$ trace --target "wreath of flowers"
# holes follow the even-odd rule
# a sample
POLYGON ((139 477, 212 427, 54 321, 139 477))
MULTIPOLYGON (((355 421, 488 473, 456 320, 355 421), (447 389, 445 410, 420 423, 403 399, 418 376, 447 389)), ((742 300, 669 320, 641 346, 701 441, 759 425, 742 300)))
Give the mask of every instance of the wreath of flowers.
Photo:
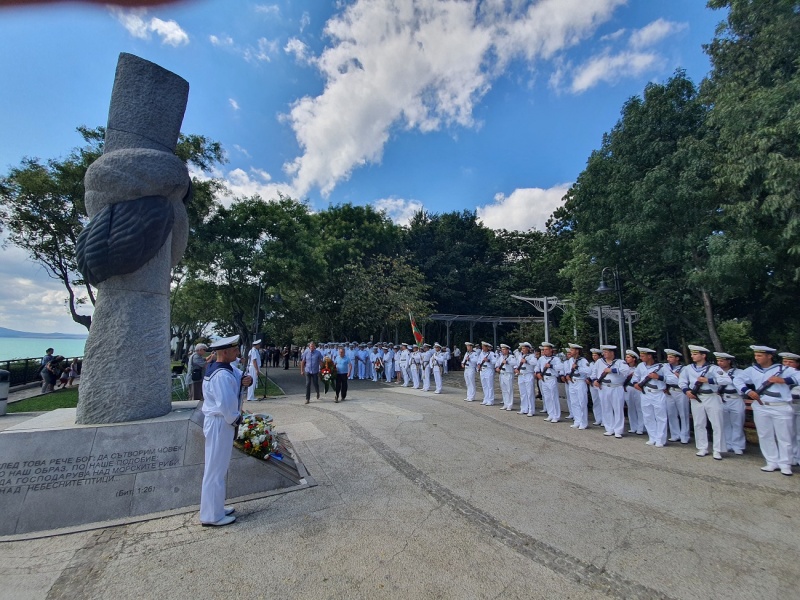
POLYGON ((336 372, 336 367, 334 362, 329 357, 325 357, 324 361, 320 369, 319 376, 323 383, 325 393, 327 394, 333 378, 336 372))
POLYGON ((233 444, 242 450, 246 453, 266 460, 275 449, 277 442, 273 429, 272 416, 261 414, 243 413, 243 419, 238 429, 238 434, 233 444))

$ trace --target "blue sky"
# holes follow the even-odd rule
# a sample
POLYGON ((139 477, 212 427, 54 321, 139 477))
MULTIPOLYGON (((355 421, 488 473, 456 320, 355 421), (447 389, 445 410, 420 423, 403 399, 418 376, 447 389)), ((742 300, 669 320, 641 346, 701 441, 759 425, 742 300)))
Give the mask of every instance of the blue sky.
MULTIPOLYGON (((619 115, 623 102, 651 81, 660 82, 681 67, 698 83, 710 68, 701 44, 709 42, 723 13, 708 10, 702 0, 483 0, 222 1, 183 1, 146 10, 125 10, 77 3, 33 8, 0 9, 0 163, 4 171, 25 156, 60 157, 81 142, 75 126, 105 124, 118 52, 130 52, 157 63, 189 80, 191 89, 183 130, 222 142, 229 162, 213 175, 226 180, 231 197, 258 193, 267 200, 279 191, 307 201, 314 210, 345 202, 376 205, 401 224, 419 207, 434 212, 474 209, 490 228, 524 229, 542 226, 619 115)), ((18 250, 6 249, 0 262, 0 274, 15 283, 0 294, 0 326, 37 331, 77 331, 63 305, 64 292, 34 265, 21 263, 18 250)))

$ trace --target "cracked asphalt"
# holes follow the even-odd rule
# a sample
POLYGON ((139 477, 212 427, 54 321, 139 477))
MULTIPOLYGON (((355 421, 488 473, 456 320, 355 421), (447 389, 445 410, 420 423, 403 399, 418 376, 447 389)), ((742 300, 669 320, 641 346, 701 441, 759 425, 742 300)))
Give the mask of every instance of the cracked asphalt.
POLYGON ((0 599, 200 597, 211 598, 245 595, 252 598, 727 598, 791 598, 800 590, 800 525, 800 478, 762 473, 759 449, 749 446, 745 455, 718 461, 695 457, 693 445, 672 444, 660 450, 646 445, 644 436, 604 437, 599 427, 583 431, 479 404, 463 402, 463 391, 449 386, 441 396, 372 382, 352 382, 346 403, 333 404, 332 393, 305 406, 302 380, 296 369, 269 371, 288 396, 252 405, 257 411, 271 413, 279 430, 286 430, 304 464, 319 486, 237 504, 238 523, 222 529, 200 528, 196 514, 178 515, 135 524, 36 540, 0 543, 0 599))

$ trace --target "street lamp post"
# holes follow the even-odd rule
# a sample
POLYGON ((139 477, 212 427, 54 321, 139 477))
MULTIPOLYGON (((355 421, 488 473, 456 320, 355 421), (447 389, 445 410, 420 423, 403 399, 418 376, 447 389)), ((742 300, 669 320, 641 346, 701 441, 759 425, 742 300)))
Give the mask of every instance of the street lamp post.
POLYGON ((619 316, 618 323, 619 327, 620 347, 620 354, 624 356, 625 350, 625 317, 622 298, 621 282, 619 276, 618 267, 606 267, 601 270, 601 278, 599 286, 596 291, 599 293, 607 293, 617 291, 619 316), (610 270, 614 278, 614 289, 608 287, 605 282, 604 275, 607 270, 610 270))

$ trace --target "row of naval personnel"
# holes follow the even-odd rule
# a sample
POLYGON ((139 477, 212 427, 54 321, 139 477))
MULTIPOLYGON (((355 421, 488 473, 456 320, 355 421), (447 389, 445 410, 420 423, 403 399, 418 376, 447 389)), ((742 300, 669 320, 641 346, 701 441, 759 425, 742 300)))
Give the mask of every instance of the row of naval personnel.
POLYGON ((564 381, 574 428, 587 428, 588 392, 592 395, 595 425, 604 425, 606 435, 621 439, 624 429, 624 406, 628 407, 629 433, 649 434, 648 446, 663 447, 667 442, 667 424, 670 432, 669 441, 689 442, 689 414, 691 410, 698 456, 708 456, 707 423, 711 424, 713 435, 713 457, 720 461, 725 450, 741 455, 745 447, 744 426, 745 403, 752 404, 761 449, 767 464, 761 470, 791 475, 791 464, 800 464, 800 395, 797 371, 800 366, 800 354, 781 352, 782 364, 775 363, 776 350, 766 346, 751 346, 756 363, 745 369, 736 369, 734 356, 723 352, 713 352, 718 364, 709 362, 710 351, 702 346, 690 345, 691 365, 681 365, 681 352, 665 349, 666 363, 656 363, 656 350, 645 347, 626 351, 624 359, 616 358, 617 346, 607 345, 591 349, 592 363, 583 357, 581 345, 570 344, 565 361, 554 355, 554 346, 546 342, 540 346, 541 356, 535 356, 529 343, 525 342, 513 353, 508 345, 501 344, 499 353, 494 353, 491 344, 483 341, 479 352, 468 342, 464 359, 467 400, 472 401, 475 395, 474 376, 479 372, 484 395, 483 405, 494 404, 493 374, 499 372, 504 409, 513 410, 513 375, 519 376, 520 414, 535 414, 533 399, 534 379, 538 381, 548 422, 559 422, 560 416, 557 382, 564 381))

